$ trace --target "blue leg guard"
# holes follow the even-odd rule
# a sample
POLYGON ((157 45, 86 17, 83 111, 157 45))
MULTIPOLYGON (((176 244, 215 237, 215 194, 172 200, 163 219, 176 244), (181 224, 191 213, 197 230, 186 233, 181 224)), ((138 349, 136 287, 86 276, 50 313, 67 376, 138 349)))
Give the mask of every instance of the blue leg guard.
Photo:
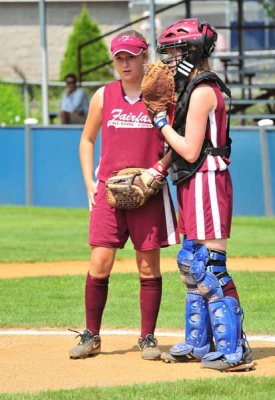
POLYGON ((207 308, 207 302, 199 292, 197 287, 196 282, 190 274, 190 268, 194 259, 194 255, 193 253, 196 245, 194 241, 189 241, 185 239, 183 243, 183 248, 178 252, 177 261, 181 276, 182 281, 186 284, 188 290, 186 298, 185 332, 185 343, 178 343, 170 349, 170 353, 165 354, 163 360, 167 362, 180 362, 190 360, 201 360, 203 356, 209 352, 210 350, 212 339, 212 332, 208 309, 207 308))
POLYGON ((228 359, 232 358, 232 363, 236 356, 236 361, 239 355, 233 355, 239 352, 238 346, 241 347, 242 321, 243 310, 239 305, 236 299, 232 297, 226 297, 211 303, 210 302, 208 306, 211 322, 217 350, 223 354, 228 355, 228 359))
POLYGON ((187 285, 188 291, 186 309, 186 344, 178 344, 171 349, 171 356, 185 356, 202 359, 202 367, 220 370, 220 371, 229 370, 231 371, 253 369, 255 364, 252 358, 252 353, 246 339, 242 339, 242 320, 243 312, 237 301, 231 297, 224 297, 222 287, 224 285, 231 280, 226 269, 226 255, 222 252, 208 250, 204 245, 198 244, 193 244, 188 252, 186 248, 181 250, 178 256, 178 263, 183 282, 187 285), (212 330, 214 335, 217 351, 206 354, 204 352, 211 342, 209 319, 210 318, 212 330), (204 311, 207 303, 208 307, 208 313, 204 311))
POLYGON ((205 354, 209 353, 212 337, 211 325, 206 300, 198 293, 193 293, 188 291, 186 299, 185 333, 185 343, 178 343, 170 349, 170 354, 175 357, 182 357, 186 359, 194 359, 201 360, 205 354))
POLYGON ((232 371, 254 369, 255 364, 252 358, 252 353, 250 347, 246 347, 247 342, 246 338, 242 338, 242 321, 243 311, 234 297, 225 297, 219 300, 208 303, 208 308, 217 351, 206 354, 202 360, 202 367, 214 369, 222 371, 230 370, 232 371))

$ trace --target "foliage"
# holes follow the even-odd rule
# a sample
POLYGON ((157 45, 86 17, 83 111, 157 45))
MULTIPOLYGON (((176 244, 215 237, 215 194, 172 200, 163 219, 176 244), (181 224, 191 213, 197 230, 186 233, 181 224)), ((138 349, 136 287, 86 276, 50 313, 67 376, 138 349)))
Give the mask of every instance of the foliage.
POLYGON ((264 6, 262 7, 266 10, 267 14, 270 18, 274 18, 275 16, 275 5, 273 0, 260 0, 260 3, 264 6))
MULTIPOLYGON (((79 45, 89 40, 97 37, 101 35, 100 30, 95 20, 90 17, 89 12, 86 7, 83 7, 80 16, 75 18, 72 32, 68 39, 67 46, 64 57, 61 64, 60 77, 61 81, 69 73, 75 73, 77 76, 77 67, 78 63, 77 58, 77 50, 79 45)), ((82 69, 85 71, 100 64, 110 60, 108 49, 104 41, 101 39, 92 44, 85 47, 81 52, 82 60, 82 69)), ((113 78, 110 67, 107 66, 96 71, 90 73, 85 76, 85 81, 105 81, 113 78)))
POLYGON ((12 84, 8 84, 0 83, 0 90, 1 94, 0 99, 0 126, 9 126, 22 125, 25 115, 23 96, 23 93, 20 87, 16 86, 12 84))

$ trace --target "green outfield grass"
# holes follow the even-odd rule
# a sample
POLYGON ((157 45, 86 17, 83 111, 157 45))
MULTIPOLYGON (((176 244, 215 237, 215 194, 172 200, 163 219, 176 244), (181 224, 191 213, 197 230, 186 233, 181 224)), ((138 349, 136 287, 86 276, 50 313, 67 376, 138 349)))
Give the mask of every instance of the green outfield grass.
MULTIPOLYGON (((0 262, 28 262, 74 260, 85 260, 89 259, 88 232, 88 211, 84 209, 47 208, 29 207, 0 206, 0 213, 0 262)), ((275 218, 233 217, 232 237, 228 247, 228 254, 233 257, 271 257, 275 256, 275 218)), ((118 251, 117 259, 134 258, 134 252, 132 248, 132 244, 128 242, 125 249, 118 251)), ((173 246, 162 250, 162 257, 175 257, 180 246, 173 246)))
MULTIPOLYGON (((85 320, 84 315, 84 292, 85 278, 81 276, 67 276, 65 277, 38 277, 0 280, 0 291, 1 295, 0 312, 1 318, 0 327, 4 328, 13 327, 37 328, 50 327, 78 328, 83 326, 85 320)), ((275 274, 264 272, 251 273, 243 272, 234 272, 233 276, 240 294, 242 305, 245 311, 244 328, 247 333, 275 334, 275 313, 273 292, 275 285, 275 274)), ((139 307, 139 282, 136 274, 131 273, 127 274, 113 274, 110 280, 108 303, 103 318, 103 328, 129 328, 138 329, 140 320, 139 307)), ((163 296, 158 323, 158 328, 175 329, 183 329, 185 296, 186 290, 179 278, 179 274, 175 273, 163 273, 163 296)))
POLYGON ((165 400, 257 400, 271 400, 275 398, 275 380, 272 378, 261 377, 263 378, 246 376, 236 377, 229 376, 226 378, 203 380, 186 380, 171 382, 137 385, 120 387, 79 389, 73 390, 64 390, 43 392, 36 394, 27 394, 23 393, 11 395, 9 394, 0 394, 0 400, 74 400, 78 399, 85 400, 165 400))

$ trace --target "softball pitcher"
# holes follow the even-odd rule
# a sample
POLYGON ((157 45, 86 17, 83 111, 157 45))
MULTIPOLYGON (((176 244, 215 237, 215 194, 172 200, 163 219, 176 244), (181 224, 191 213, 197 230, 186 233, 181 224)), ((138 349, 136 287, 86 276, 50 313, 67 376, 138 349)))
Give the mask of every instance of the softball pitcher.
POLYGON ((83 174, 91 207, 90 218, 89 243, 91 247, 91 258, 89 271, 86 280, 85 298, 86 316, 86 329, 80 335, 80 343, 70 350, 69 354, 72 359, 85 358, 101 352, 100 330, 102 317, 107 298, 109 279, 113 266, 117 249, 123 248, 129 236, 134 246, 140 281, 141 332, 138 344, 143 359, 156 360, 160 358, 161 353, 154 335, 162 294, 162 280, 160 268, 160 248, 179 243, 179 236, 176 230, 176 220, 173 206, 167 185, 140 208, 125 210, 110 207, 106 200, 105 183, 115 172, 128 167, 143 167, 156 179, 167 174, 162 159, 165 164, 164 150, 165 146, 163 137, 157 128, 153 126, 141 97, 141 83, 144 73, 144 65, 148 60, 148 46, 143 36, 135 31, 124 31, 111 41, 111 51, 115 67, 120 79, 98 89, 91 100, 89 111, 80 142, 80 157, 83 174), (101 159, 96 171, 96 182, 93 173, 93 162, 94 142, 101 127, 101 159))

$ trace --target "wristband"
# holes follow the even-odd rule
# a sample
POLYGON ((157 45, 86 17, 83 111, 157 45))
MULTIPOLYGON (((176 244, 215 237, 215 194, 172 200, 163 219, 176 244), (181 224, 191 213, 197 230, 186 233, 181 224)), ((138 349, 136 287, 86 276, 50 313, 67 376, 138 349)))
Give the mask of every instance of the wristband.
POLYGON ((163 127, 169 124, 166 118, 162 118, 160 119, 155 122, 155 126, 159 129, 161 130, 163 127))
POLYGON ((152 168, 160 173, 165 176, 167 176, 168 175, 167 170, 164 164, 160 161, 156 162, 152 168))

